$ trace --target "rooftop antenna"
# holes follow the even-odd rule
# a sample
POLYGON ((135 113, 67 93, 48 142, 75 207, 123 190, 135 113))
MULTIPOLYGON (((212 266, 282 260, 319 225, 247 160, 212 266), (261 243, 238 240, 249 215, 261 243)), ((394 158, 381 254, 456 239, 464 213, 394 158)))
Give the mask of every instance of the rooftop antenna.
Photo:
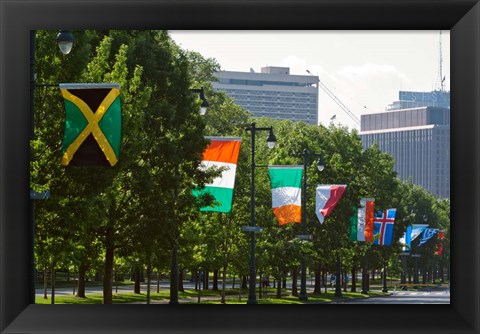
POLYGON ((444 85, 445 80, 445 76, 443 74, 443 65, 442 46, 442 32, 440 29, 439 40, 439 59, 438 78, 438 84, 437 88, 442 92, 446 91, 445 90, 444 85))

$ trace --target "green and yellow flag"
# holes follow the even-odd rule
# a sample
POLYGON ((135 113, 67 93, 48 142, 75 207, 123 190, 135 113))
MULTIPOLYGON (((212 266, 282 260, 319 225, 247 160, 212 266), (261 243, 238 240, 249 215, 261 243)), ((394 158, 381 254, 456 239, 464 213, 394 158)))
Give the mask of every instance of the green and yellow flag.
POLYGON ((65 106, 65 131, 62 149, 62 156, 61 163, 65 166, 71 165, 80 166, 113 166, 118 162, 121 140, 121 117, 120 84, 59 84, 65 106))

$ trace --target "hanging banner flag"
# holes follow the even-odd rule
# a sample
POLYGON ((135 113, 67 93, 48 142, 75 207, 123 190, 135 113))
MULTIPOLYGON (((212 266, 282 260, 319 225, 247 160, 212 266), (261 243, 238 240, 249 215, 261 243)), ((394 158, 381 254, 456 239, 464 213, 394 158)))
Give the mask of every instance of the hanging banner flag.
POLYGON ((374 220, 374 240, 373 244, 387 246, 391 245, 393 235, 393 231, 396 213, 396 209, 389 209, 385 211, 377 211, 374 220))
POLYGON ((409 251, 411 248, 411 241, 415 240, 429 225, 427 224, 414 224, 412 225, 407 227, 407 229, 402 238, 399 239, 399 243, 403 244, 402 250, 405 251, 409 251))
POLYGON ((316 214, 321 224, 323 223, 324 219, 330 215, 330 214, 342 197, 347 185, 322 185, 318 184, 316 190, 316 214))
POLYGON ((438 238, 440 241, 436 246, 436 252, 435 250, 434 255, 442 255, 443 251, 443 241, 440 240, 443 240, 445 235, 444 231, 439 231, 438 234, 438 238))
POLYGON ((426 228, 423 232, 421 239, 419 241, 418 247, 422 246, 425 243, 431 238, 438 232, 438 229, 434 228, 426 228))
POLYGON ((354 207, 353 209, 355 213, 349 218, 350 228, 350 232, 349 234, 350 240, 355 241, 357 241, 357 237, 358 219, 358 208, 354 207))
POLYGON ((216 177, 211 183, 205 185, 205 188, 201 190, 197 189, 192 190, 193 195, 197 197, 206 193, 212 195, 215 199, 215 203, 211 206, 201 208, 200 211, 220 212, 227 213, 231 211, 232 206, 235 178, 237 164, 240 148, 241 138, 233 137, 205 137, 211 141, 203 154, 202 161, 200 167, 205 170, 211 167, 224 168, 220 176, 216 177))
POLYGON ((356 240, 358 241, 373 242, 374 217, 374 208, 375 198, 362 198, 360 202, 360 207, 358 208, 356 222, 357 235, 356 240))
POLYGON ((120 84, 60 84, 59 87, 64 98, 65 112, 65 130, 62 148, 62 156, 61 163, 65 166, 71 165, 80 166, 114 166, 118 161, 121 142, 121 115, 120 84))
POLYGON ((371 242, 373 241, 374 219, 374 208, 375 198, 363 198, 360 202, 360 207, 355 209, 356 213, 350 218, 350 240, 355 241, 362 241, 371 242))
POLYGON ((301 223, 301 189, 303 170, 303 166, 270 166, 269 170, 272 192, 272 209, 277 219, 279 225, 284 225, 290 223, 301 223))

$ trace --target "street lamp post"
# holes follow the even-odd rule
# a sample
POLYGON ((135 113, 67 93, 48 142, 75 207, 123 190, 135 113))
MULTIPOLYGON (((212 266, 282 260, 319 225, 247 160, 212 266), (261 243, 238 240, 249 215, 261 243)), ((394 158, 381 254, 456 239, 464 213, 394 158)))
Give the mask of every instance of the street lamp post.
POLYGON ((256 127, 256 123, 252 122, 250 127, 245 129, 246 131, 250 131, 251 135, 251 180, 250 203, 250 229, 248 230, 250 234, 250 263, 249 294, 247 304, 257 304, 256 295, 256 280, 255 257, 255 234, 256 230, 255 221, 255 150, 255 137, 257 131, 269 131, 269 134, 267 138, 267 144, 270 149, 274 147, 276 139, 273 133, 273 127, 256 127))
MULTIPOLYGON (((35 206, 34 201, 40 199, 47 199, 49 196, 49 191, 39 192, 30 189, 30 226, 31 236, 30 253, 31 263, 30 267, 31 283, 31 303, 35 303, 35 287, 36 273, 34 257, 35 218, 35 206)), ((35 81, 35 56, 36 34, 36 30, 30 30, 30 108, 30 139, 33 140, 35 136, 34 133, 34 121, 35 107, 34 102, 36 82, 35 81)), ((69 30, 61 30, 58 34, 56 38, 60 51, 64 54, 68 54, 72 49, 74 40, 73 35, 69 30)), ((55 84, 43 84, 40 86, 58 86, 55 84)))
MULTIPOLYGON (((299 154, 303 157, 303 173, 302 206, 302 213, 301 217, 302 229, 303 236, 301 236, 301 239, 310 240, 309 236, 307 234, 306 209, 307 195, 307 166, 310 158, 318 158, 317 169, 321 172, 324 168, 324 164, 322 156, 319 154, 310 153, 304 148, 303 153, 299 154)), ((306 289, 306 257, 304 253, 301 260, 301 289, 300 291, 299 300, 304 301, 308 300, 306 289)))

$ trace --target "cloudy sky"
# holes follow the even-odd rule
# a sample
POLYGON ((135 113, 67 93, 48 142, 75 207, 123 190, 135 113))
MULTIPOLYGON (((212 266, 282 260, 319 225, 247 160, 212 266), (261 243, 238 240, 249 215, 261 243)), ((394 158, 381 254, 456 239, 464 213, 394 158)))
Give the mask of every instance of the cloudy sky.
MULTIPOLYGON (((389 104, 398 99, 399 90, 428 92, 439 88, 440 31, 170 31, 172 38, 184 49, 200 52, 204 57, 216 59, 223 70, 248 72, 251 68, 259 73, 263 66, 279 66, 290 67, 290 74, 308 75, 307 70, 318 76, 321 82, 354 114, 359 118, 361 114, 382 111, 389 104)), ((320 87, 319 92, 319 122, 327 126, 332 116, 336 115, 335 122, 353 128, 360 128, 320 87)), ((450 38, 449 31, 442 31, 441 37, 442 53, 442 74, 445 78, 444 84, 446 90, 450 90, 450 38)))

